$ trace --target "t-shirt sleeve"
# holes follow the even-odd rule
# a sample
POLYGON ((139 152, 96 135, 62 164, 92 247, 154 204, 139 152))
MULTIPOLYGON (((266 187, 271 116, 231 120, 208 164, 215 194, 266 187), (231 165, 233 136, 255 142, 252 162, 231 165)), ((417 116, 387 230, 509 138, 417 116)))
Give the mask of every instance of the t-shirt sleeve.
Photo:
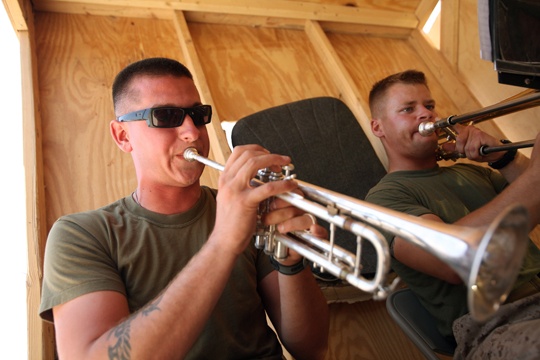
MULTIPOLYGON (((388 209, 415 216, 420 216, 426 214, 432 214, 433 212, 428 208, 419 203, 417 199, 409 192, 393 184, 381 183, 369 191, 365 200, 370 203, 378 205, 388 209)), ((393 232, 378 229, 385 238, 390 246, 390 250, 393 256, 393 244, 395 236, 393 232)))
POLYGON ((92 231, 76 223, 68 218, 62 218, 57 221, 50 230, 47 241, 44 262, 44 275, 41 302, 39 313, 44 320, 53 321, 52 308, 85 294, 97 291, 112 290, 125 294, 125 288, 114 261, 112 251, 106 247, 106 243, 100 241, 92 231))
POLYGON ((384 184, 371 189, 366 197, 366 201, 397 211, 411 215, 418 216, 434 213, 430 209, 420 204, 416 198, 409 192, 402 189, 397 186, 390 186, 384 184))

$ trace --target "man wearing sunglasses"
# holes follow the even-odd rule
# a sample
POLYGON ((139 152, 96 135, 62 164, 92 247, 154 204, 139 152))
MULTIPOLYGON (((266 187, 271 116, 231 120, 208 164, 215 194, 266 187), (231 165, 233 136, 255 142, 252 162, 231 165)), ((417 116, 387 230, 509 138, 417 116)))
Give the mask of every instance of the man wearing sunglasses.
MULTIPOLYGON (((189 70, 175 60, 152 58, 131 64, 118 74, 113 85, 113 100, 117 118, 110 123, 112 137, 120 149, 131 154, 135 166, 138 185, 133 194, 100 209, 61 217, 49 232, 46 251, 41 316, 54 322, 59 356, 68 359, 98 358, 179 359, 283 359, 282 350, 276 334, 267 326, 266 313, 271 320, 283 344, 296 359, 321 359, 326 354, 328 331, 328 311, 326 302, 308 267, 304 268, 301 256, 291 250, 286 260, 272 264, 270 258, 251 244, 259 203, 267 198, 297 189, 295 181, 276 181, 254 188, 248 185, 258 169, 287 165, 290 161, 288 157, 271 154, 256 144, 235 148, 220 176, 219 191, 202 186, 199 181, 204 166, 197 162, 187 162, 182 155, 186 148, 193 147, 205 157, 209 152, 209 139, 205 125, 211 122, 212 108, 201 101, 189 70)), ((325 236, 325 230, 299 211, 278 199, 264 218, 265 224, 276 224, 279 232, 308 229, 318 235, 325 236)))

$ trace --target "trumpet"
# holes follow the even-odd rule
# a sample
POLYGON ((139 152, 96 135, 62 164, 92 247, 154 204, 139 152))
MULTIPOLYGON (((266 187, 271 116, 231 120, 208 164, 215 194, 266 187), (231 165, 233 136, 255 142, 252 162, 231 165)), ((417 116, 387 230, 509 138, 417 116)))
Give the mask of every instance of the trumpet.
MULTIPOLYGON (((441 132, 442 137, 446 137, 446 141, 455 140, 457 136, 457 132, 452 125, 460 124, 471 125, 500 116, 534 107, 540 105, 540 90, 528 89, 514 96, 504 100, 498 103, 479 110, 460 115, 454 115, 433 122, 427 121, 420 124, 418 130, 421 135, 425 136, 429 136, 437 131, 441 132)), ((518 142, 505 144, 501 146, 495 146, 491 147, 485 146, 480 147, 479 152, 482 156, 495 152, 532 147, 534 144, 534 140, 527 140, 518 142)), ((440 148, 438 158, 447 160, 448 159, 456 160, 460 156, 457 154, 450 154, 442 152, 440 148)))
MULTIPOLYGON (((505 300, 515 281, 526 250, 528 235, 528 214, 526 209, 519 205, 508 206, 488 227, 465 227, 430 221, 389 209, 322 188, 296 179, 303 196, 293 192, 285 193, 275 196, 312 215, 330 223, 329 239, 320 239, 305 231, 295 231, 284 235, 273 231, 263 238, 275 244, 254 244, 265 248, 269 255, 279 259, 283 257, 284 249, 292 249, 326 271, 365 292, 372 293, 374 300, 383 299, 397 286, 398 277, 391 282, 387 279, 390 269, 390 254, 388 244, 381 231, 389 232, 419 246, 448 264, 462 279, 468 288, 468 305, 471 315, 478 321, 486 321, 505 300), (375 249, 377 258, 377 268, 373 278, 367 280, 361 273, 360 255, 363 240, 369 241, 375 249), (357 236, 356 254, 342 248, 335 243, 333 232, 337 226, 357 236)), ((288 166, 283 172, 269 174, 267 169, 260 170, 259 175, 251 180, 251 186, 260 186, 268 181, 294 179, 288 166)), ((198 154, 195 148, 187 148, 182 156, 188 161, 197 161, 221 171, 224 166, 198 154)))

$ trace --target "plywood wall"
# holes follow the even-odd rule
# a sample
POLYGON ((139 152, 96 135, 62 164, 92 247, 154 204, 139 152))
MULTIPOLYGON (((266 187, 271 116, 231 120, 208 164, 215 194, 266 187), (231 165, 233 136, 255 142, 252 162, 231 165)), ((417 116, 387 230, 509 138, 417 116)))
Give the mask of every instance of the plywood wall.
MULTIPOLYGON (((116 148, 109 135, 109 121, 114 117, 110 92, 112 81, 116 73, 127 64, 145 57, 164 56, 184 60, 172 22, 165 20, 58 14, 54 13, 37 13, 36 18, 36 37, 41 108, 43 120, 43 153, 45 165, 45 179, 48 208, 47 221, 49 226, 62 214, 90 209, 106 204, 133 191, 136 185, 130 157, 116 148)), ((342 95, 304 31, 193 23, 189 27, 212 97, 217 114, 221 120, 234 120, 268 107, 305 98, 325 95, 338 97, 342 95)), ((367 94, 374 81, 393 72, 413 68, 426 71, 435 97, 439 100, 441 113, 458 113, 460 108, 446 92, 445 87, 406 39, 399 39, 340 34, 329 34, 328 38, 350 75, 350 81, 358 90, 363 104, 367 103, 367 94)))
POLYGON ((165 56, 183 60, 171 22, 140 19, 42 14, 36 16, 36 37, 39 74, 41 109, 43 121, 43 155, 46 166, 45 179, 48 209, 47 220, 48 226, 62 214, 95 208, 107 204, 113 199, 129 194, 136 186, 131 157, 118 149, 109 134, 109 123, 114 117, 111 95, 112 80, 120 69, 129 63, 147 56, 165 56))

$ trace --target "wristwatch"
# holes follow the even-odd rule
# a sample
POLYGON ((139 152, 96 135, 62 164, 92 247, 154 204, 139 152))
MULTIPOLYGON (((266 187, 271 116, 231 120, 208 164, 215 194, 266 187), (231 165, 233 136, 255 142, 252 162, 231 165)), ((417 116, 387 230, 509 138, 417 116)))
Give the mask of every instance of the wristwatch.
POLYGON ((284 265, 280 263, 272 256, 271 255, 270 260, 270 261, 274 268, 276 270, 282 274, 287 275, 294 275, 301 272, 305 267, 305 260, 304 258, 297 263, 292 265, 284 265))
MULTIPOLYGON (((517 151, 517 149, 511 149, 506 152, 499 160, 493 162, 489 162, 488 165, 492 168, 498 170, 499 170, 503 168, 513 161, 516 155, 517 151)), ((509 140, 503 139, 502 138, 501 143, 505 144, 509 144, 512 142, 509 140)))

